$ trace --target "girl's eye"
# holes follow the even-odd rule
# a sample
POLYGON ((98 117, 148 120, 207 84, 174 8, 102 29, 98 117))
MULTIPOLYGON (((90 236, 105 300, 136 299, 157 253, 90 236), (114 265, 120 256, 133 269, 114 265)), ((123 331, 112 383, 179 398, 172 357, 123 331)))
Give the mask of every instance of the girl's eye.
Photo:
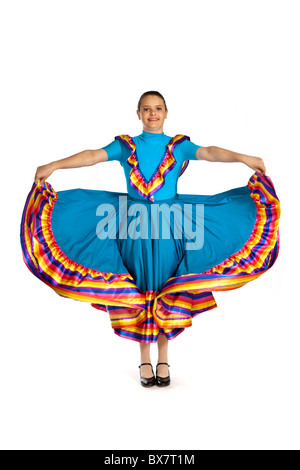
MULTIPOLYGON (((144 111, 148 111, 150 109, 148 108, 144 108, 144 111)), ((163 109, 161 107, 157 107, 158 111, 159 110, 163 109)))

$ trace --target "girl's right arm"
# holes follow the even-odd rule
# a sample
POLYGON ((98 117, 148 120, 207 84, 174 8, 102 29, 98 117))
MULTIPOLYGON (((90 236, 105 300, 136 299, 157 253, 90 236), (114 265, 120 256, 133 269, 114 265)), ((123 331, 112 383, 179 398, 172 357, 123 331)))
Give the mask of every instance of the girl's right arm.
POLYGON ((76 168, 86 166, 90 166, 100 162, 108 161, 108 156, 107 152, 103 149, 99 149, 97 150, 86 150, 65 158, 37 167, 35 178, 35 184, 38 184, 39 180, 42 185, 44 182, 55 170, 60 169, 76 168))

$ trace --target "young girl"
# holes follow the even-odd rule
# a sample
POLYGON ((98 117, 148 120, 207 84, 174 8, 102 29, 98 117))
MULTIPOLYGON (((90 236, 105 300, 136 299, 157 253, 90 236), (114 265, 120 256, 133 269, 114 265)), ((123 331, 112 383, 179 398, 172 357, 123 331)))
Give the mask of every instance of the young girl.
POLYGON ((261 158, 237 153, 216 146, 202 147, 191 142, 188 136, 181 134, 171 137, 162 132, 168 111, 164 97, 158 91, 147 91, 139 98, 137 115, 142 124, 142 133, 134 138, 124 133, 100 150, 85 150, 69 157, 40 166, 36 169, 35 180, 26 200, 21 223, 21 242, 24 260, 30 271, 60 295, 90 303, 94 307, 109 313, 112 327, 117 335, 140 343, 140 381, 143 386, 165 386, 170 384, 168 357, 168 341, 192 325, 192 319, 200 313, 217 307, 212 291, 235 289, 258 277, 273 265, 278 255, 280 204, 271 180, 265 173, 265 164, 261 158), (247 185, 210 196, 177 194, 177 180, 187 168, 190 159, 214 162, 242 162, 255 171, 247 185), (55 170, 93 165, 110 160, 118 160, 123 168, 127 183, 127 193, 94 190, 74 189, 56 192, 46 180, 55 170), (158 346, 158 361, 155 375, 151 364, 150 344, 155 342, 158 346), (193 244, 187 229, 195 225, 198 241, 193 244), (166 237, 162 232, 162 225, 168 222, 171 233, 166 237), (180 238, 175 233, 179 226, 185 230, 180 238), (108 213, 107 218, 98 219, 108 213), (187 207, 191 210, 186 217, 187 207))

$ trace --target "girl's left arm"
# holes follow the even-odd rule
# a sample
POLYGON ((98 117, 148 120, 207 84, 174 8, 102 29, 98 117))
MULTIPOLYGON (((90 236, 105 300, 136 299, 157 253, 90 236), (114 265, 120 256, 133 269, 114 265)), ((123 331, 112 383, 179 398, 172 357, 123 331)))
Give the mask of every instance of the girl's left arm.
POLYGON ((207 147, 200 147, 197 149, 196 156, 197 159, 201 160, 201 159, 214 162, 240 162, 245 164, 255 171, 261 173, 266 171, 265 165, 263 159, 259 157, 251 156, 234 152, 229 150, 214 146, 207 147))

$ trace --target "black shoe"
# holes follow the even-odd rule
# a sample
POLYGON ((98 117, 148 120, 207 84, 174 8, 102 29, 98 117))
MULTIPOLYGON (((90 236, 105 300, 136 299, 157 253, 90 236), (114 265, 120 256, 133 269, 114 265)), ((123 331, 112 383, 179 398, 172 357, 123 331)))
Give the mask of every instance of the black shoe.
POLYGON ((143 364, 139 365, 139 368, 144 365, 150 365, 152 369, 153 375, 152 377, 148 378, 142 377, 141 374, 141 369, 140 372, 140 381, 142 386, 146 387, 150 387, 156 384, 156 380, 154 374, 153 368, 151 363, 141 363, 143 364))
POLYGON ((161 363, 157 363, 156 368, 156 385, 159 386, 168 386, 170 383, 170 373, 167 377, 163 377, 157 376, 157 366, 161 364, 164 364, 169 366, 167 367, 171 367, 169 365, 168 363, 160 362, 161 363))

